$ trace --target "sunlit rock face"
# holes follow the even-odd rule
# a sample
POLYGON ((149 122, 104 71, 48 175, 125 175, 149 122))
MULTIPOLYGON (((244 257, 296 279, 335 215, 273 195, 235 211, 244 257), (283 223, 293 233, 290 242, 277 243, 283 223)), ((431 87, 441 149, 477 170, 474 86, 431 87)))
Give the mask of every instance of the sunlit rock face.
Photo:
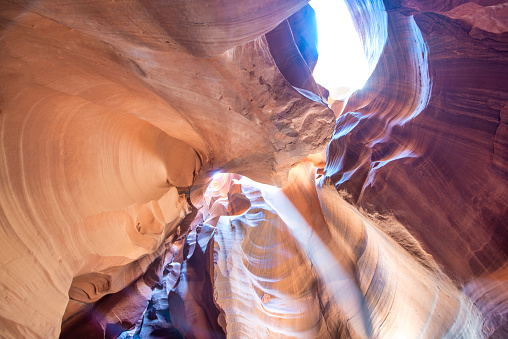
MULTIPOLYGON (((1 168, 2 282, 2 332, 11 337, 57 337, 70 296, 69 310, 64 321, 105 295, 117 292, 128 286, 142 299, 141 312, 146 305, 151 283, 141 280, 149 264, 157 257, 171 251, 172 243, 187 232, 180 222, 193 210, 188 202, 189 187, 199 173, 206 178, 208 171, 218 169, 244 174, 266 183, 283 183, 291 166, 312 152, 325 149, 333 128, 333 114, 327 107, 301 96, 277 70, 263 35, 305 4, 298 1, 280 2, 276 7, 248 2, 233 9, 226 3, 181 2, 168 9, 178 20, 159 15, 164 10, 149 2, 78 2, 39 1, 34 3, 2 3, 1 76, 1 168), (207 29, 194 23, 200 15, 207 29), (233 27, 228 21, 243 16, 233 27)), ((125 318, 100 316, 97 322, 107 332, 111 321, 129 327, 137 310, 121 311, 125 318)), ((95 307, 106 314, 109 304, 95 307)))
POLYGON ((307 163, 292 170, 289 184, 282 189, 260 185, 243 178, 235 183, 252 206, 240 216, 222 216, 216 226, 214 253, 216 302, 225 316, 226 332, 233 337, 261 337, 352 338, 379 337, 385 338, 408 337, 476 337, 481 323, 480 313, 440 270, 431 257, 426 255, 402 226, 393 221, 385 220, 380 231, 380 220, 363 215, 341 198, 334 187, 319 181, 315 184, 315 167, 307 163))
MULTIPOLYGON (((364 89, 350 99, 345 111, 362 113, 342 117, 335 131, 357 125, 349 136, 345 152, 329 151, 340 155, 345 166, 335 171, 334 157, 329 158, 328 175, 353 195, 354 200, 364 207, 373 206, 379 211, 393 211, 409 230, 423 239, 430 252, 457 277, 463 279, 500 268, 506 260, 506 187, 505 107, 508 97, 506 70, 506 33, 495 34, 490 31, 505 32, 502 25, 506 26, 505 6, 496 6, 479 9, 477 5, 461 5, 450 12, 415 14, 414 20, 425 42, 431 82, 424 82, 421 77, 422 69, 414 73, 408 65, 409 53, 401 51, 400 37, 415 25, 406 29, 399 25, 395 31, 397 35, 396 48, 386 48, 375 72, 364 89), (470 20, 458 15, 467 7, 476 9, 467 12, 471 18, 477 12, 480 20, 489 12, 493 17, 492 26, 482 28, 482 37, 476 37, 470 20), (418 83, 431 85, 430 94, 423 96, 418 83), (429 102, 425 110, 415 109, 424 99, 429 102), (453 244, 445 243, 450 238, 454 239, 453 244)), ((391 25, 401 21, 401 15, 394 15, 396 20, 390 20, 391 25)), ((336 134, 334 145, 345 139, 336 134)), ((421 3, 416 9, 404 8, 399 11, 420 9, 421 3)))
POLYGON ((508 99, 506 37, 507 7, 493 2, 492 6, 446 2, 403 2, 386 2, 389 13, 388 41, 377 67, 365 88, 350 99, 344 111, 349 112, 338 119, 334 140, 330 143, 325 174, 338 190, 348 191, 350 201, 373 213, 392 215, 408 230, 458 284, 466 286, 464 290, 482 307, 486 318, 482 328, 483 336, 506 337, 507 316, 506 305, 497 296, 506 295, 506 282, 507 244, 508 212, 506 106, 508 99), (421 56, 428 59, 429 82, 423 81, 424 68, 413 62, 420 70, 409 64, 418 58, 418 39, 411 39, 411 31, 417 27, 424 43, 421 56), (423 110, 417 109, 424 98, 429 103, 423 110), (413 18, 398 14, 414 14, 413 18))
POLYGON ((373 74, 365 87, 343 103, 334 102, 335 114, 325 104, 328 94, 311 76, 316 60, 312 11, 304 1, 199 1, 4 1, 0 7, 0 156, 1 293, 0 334, 7 338, 74 338, 233 337, 364 338, 507 337, 508 162, 506 117, 508 97, 507 6, 499 1, 467 3, 463 1, 347 1, 373 74), (219 177, 208 186, 216 171, 238 173, 219 177), (310 153, 312 162, 298 164, 310 153), (326 160, 318 157, 327 148, 326 160))

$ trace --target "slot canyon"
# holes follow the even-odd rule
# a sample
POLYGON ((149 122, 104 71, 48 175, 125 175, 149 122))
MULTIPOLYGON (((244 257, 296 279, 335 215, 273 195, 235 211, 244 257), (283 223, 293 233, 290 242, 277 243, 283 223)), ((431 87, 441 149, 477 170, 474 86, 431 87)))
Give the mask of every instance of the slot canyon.
MULTIPOLYGON (((508 338, 508 4, 507 0, 345 0, 363 49, 369 76, 365 86, 344 96, 312 76, 319 59, 318 45, 336 43, 317 39, 316 13, 307 0, 0 0, 0 337, 5 338, 398 338, 508 338)), ((336 47, 349 54, 347 44, 336 47)))

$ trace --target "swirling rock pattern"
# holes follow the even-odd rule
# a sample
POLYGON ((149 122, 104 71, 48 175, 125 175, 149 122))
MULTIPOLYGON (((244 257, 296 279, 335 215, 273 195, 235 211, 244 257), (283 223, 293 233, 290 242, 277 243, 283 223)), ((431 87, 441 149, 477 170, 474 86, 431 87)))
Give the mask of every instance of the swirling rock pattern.
POLYGON ((481 335, 502 337, 506 335, 506 302, 502 302, 489 291, 506 289, 505 281, 494 273, 506 266, 508 212, 506 202, 508 198, 507 163, 506 105, 508 101, 506 38, 506 5, 496 1, 478 4, 455 1, 437 2, 385 1, 386 8, 390 9, 388 42, 378 65, 367 85, 348 101, 343 115, 339 117, 334 137, 329 147, 325 174, 339 190, 347 192, 349 201, 375 214, 395 217, 420 243, 458 284, 469 286, 465 291, 477 298, 486 319, 481 335), (409 104, 418 97, 418 81, 411 81, 412 85, 403 85, 407 73, 399 73, 401 69, 410 69, 408 76, 421 75, 414 66, 407 68, 410 54, 393 52, 407 50, 413 43, 400 41, 410 30, 402 29, 401 22, 413 21, 410 26, 421 36, 432 86, 423 109, 416 109, 409 104), (415 14, 406 18, 400 14, 415 14))
MULTIPOLYGON (((186 233, 181 223, 192 210, 187 201, 188 189, 200 171, 205 178, 215 168, 247 174, 267 183, 283 182, 290 167, 309 153, 325 147, 332 129, 333 113, 327 108, 301 96, 278 71, 262 35, 305 4, 300 1, 279 2, 275 8, 258 3, 247 2, 232 11, 226 2, 206 3, 210 11, 201 11, 203 2, 181 2, 179 11, 168 10, 178 21, 158 14, 162 11, 155 3, 141 1, 72 3, 55 1, 29 2, 2 2, 0 144, 1 222, 2 297, 6 299, 0 308, 2 331, 8 337, 56 337, 71 293, 72 303, 95 302, 106 294, 115 293, 135 283, 165 246, 186 233), (242 15, 246 16, 234 28, 227 21, 242 15), (244 149, 237 148, 241 140, 249 140, 244 149), (207 24, 195 24, 196 14, 207 24), (261 19, 262 25, 246 24, 261 19)), ((144 293, 143 307, 150 297, 144 293)), ((110 324, 111 317, 100 320, 110 324)))
POLYGON ((217 294, 216 301, 225 316, 226 332, 229 337, 256 337, 260 338, 279 337, 303 337, 312 338, 327 337, 326 310, 322 309, 316 272, 292 235, 290 230, 278 215, 265 201, 262 196, 262 191, 255 187, 247 185, 242 181, 242 192, 251 202, 251 207, 239 217, 221 217, 217 225, 217 233, 214 239, 214 250, 217 262, 214 271, 214 286, 217 294))
MULTIPOLYGON (((394 53, 387 48, 376 70, 366 87, 348 101, 344 115, 339 118, 334 138, 328 150, 327 175, 342 189, 348 190, 359 205, 382 212, 394 211, 395 215, 456 278, 465 279, 497 269, 506 261, 506 208, 507 186, 505 168, 505 106, 507 101, 505 37, 503 32, 496 35, 485 28, 485 39, 477 40, 468 26, 472 21, 464 20, 460 8, 444 13, 422 13, 414 16, 414 24, 420 31, 428 49, 428 61, 432 84, 424 110, 408 104, 418 97, 417 92, 408 92, 408 88, 418 89, 417 81, 408 86, 399 81, 389 82, 400 66, 397 57, 407 59, 407 54, 394 53), (382 61, 390 55, 393 59, 389 64, 382 61), (384 94, 382 88, 389 88, 390 97, 384 94), (468 249, 468 260, 464 260, 464 248, 468 249), (451 244, 444 239, 457 239, 451 244), (479 234, 473 237, 465 234, 479 234)), ((503 6, 496 6, 472 13, 468 12, 469 18, 491 11, 503 18, 503 6)), ((396 20, 411 21, 393 13, 396 20)), ((391 38, 388 46, 394 45, 391 38)), ((396 39, 404 36, 398 33, 396 39)))
POLYGON ((171 1, 133 0, 112 1, 14 0, 0 4, 0 296, 0 334, 7 338, 178 336, 220 338, 225 336, 288 337, 507 337, 506 283, 508 206, 507 106, 508 100, 507 7, 503 1, 373 1, 351 0, 347 3, 362 41, 372 74, 367 86, 346 101, 331 104, 338 121, 332 138, 334 114, 324 103, 328 92, 313 81, 311 73, 316 57, 313 31, 304 24, 313 15, 305 0, 261 1, 171 1), (310 154, 321 176, 316 185, 314 168, 307 163, 288 171, 310 154), (208 184, 216 171, 236 173, 208 184), (266 184, 278 184, 283 190, 254 184, 239 174, 266 184), (319 156, 329 142, 325 160, 319 156))
POLYGON ((240 180, 243 194, 251 200, 251 208, 238 217, 221 216, 217 225, 214 248, 216 253, 215 278, 216 301, 225 316, 227 326, 224 331, 231 337, 253 338, 284 337, 326 338, 365 337, 393 338, 400 337, 480 337, 481 314, 468 298, 459 291, 433 261, 431 257, 421 257, 423 250, 414 248, 418 243, 397 223, 383 228, 392 232, 390 237, 380 229, 379 220, 367 219, 339 196, 333 185, 319 184, 317 191, 314 179, 314 167, 306 164, 292 170, 290 182, 283 190, 257 184, 245 179, 240 180), (304 208, 314 204, 323 208, 304 208))

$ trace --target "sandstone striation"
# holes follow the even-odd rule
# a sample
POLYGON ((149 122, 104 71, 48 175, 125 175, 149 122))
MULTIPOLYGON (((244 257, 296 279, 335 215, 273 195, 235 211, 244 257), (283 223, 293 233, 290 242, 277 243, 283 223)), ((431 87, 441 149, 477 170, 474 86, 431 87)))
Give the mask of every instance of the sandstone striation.
POLYGON ((360 36, 372 75, 364 88, 345 100, 328 103, 329 91, 315 82, 311 74, 318 58, 314 12, 305 0, 182 1, 124 0, 120 1, 5 0, 0 3, 0 287, 0 336, 7 338, 142 338, 165 337, 206 338, 240 337, 265 338, 505 338, 508 334, 507 272, 508 256, 508 7, 504 0, 474 1, 350 0, 346 2, 360 36))
POLYGON ((396 13, 414 14, 412 27, 420 30, 431 83, 423 110, 413 108, 423 93, 417 81, 405 84, 408 75, 421 77, 422 71, 415 73, 408 67, 408 53, 401 53, 401 39, 408 30, 389 28, 387 45, 376 69, 366 86, 348 101, 344 115, 339 118, 334 137, 329 147, 325 173, 338 189, 348 192, 350 201, 375 214, 395 217, 421 244, 459 285, 467 285, 466 292, 483 298, 479 303, 491 312, 483 325, 483 336, 503 337, 506 332, 506 303, 493 296, 492 289, 502 295, 507 283, 502 279, 492 277, 493 272, 502 272, 506 266, 508 212, 506 202, 508 198, 505 121, 505 114, 508 97, 506 39, 505 27, 508 22, 504 4, 441 3, 429 1, 425 2, 386 2, 389 10, 389 27, 399 20, 413 20, 396 13))
MULTIPOLYGON (((160 33, 163 23, 158 21, 154 5, 135 1, 116 3, 42 1, 32 5, 23 1, 2 4, 1 92, 2 206, 2 285, 6 302, 1 306, 2 332, 11 337, 57 337, 70 292, 75 301, 94 302, 105 294, 114 293, 135 282, 158 253, 164 253, 163 246, 182 235, 179 224, 191 210, 185 195, 198 173, 218 168, 247 175, 268 183, 281 182, 292 165, 312 151, 325 147, 332 129, 333 114, 327 108, 301 96, 277 70, 262 34, 303 5, 297 1, 281 5, 278 10, 257 4, 258 11, 239 6, 253 21, 257 16, 267 21, 265 26, 243 24, 244 35, 231 36, 224 25, 208 24, 206 31, 216 35, 199 38, 202 26, 182 25, 180 33, 166 27, 175 37, 160 33), (214 56, 199 59, 203 51, 214 56), (200 52, 194 45, 208 46, 200 52), (180 43, 185 36, 192 44, 180 43)), ((208 11, 212 21, 222 19, 208 11)), ((216 2, 218 11, 227 4, 216 2)))
POLYGON ((470 300, 460 292, 439 268, 430 256, 426 256, 414 240, 400 224, 385 225, 384 231, 390 230, 391 236, 379 229, 379 220, 372 220, 362 215, 340 197, 334 187, 321 183, 316 189, 313 166, 308 164, 292 169, 290 182, 283 190, 257 184, 244 178, 238 182, 244 195, 251 201, 252 206, 240 216, 222 216, 217 225, 214 247, 216 253, 215 268, 216 301, 225 316, 226 332, 230 337, 304 337, 308 338, 361 337, 393 338, 398 336, 411 337, 478 337, 482 317, 470 300))
MULTIPOLYGON (((428 103, 425 109, 416 109, 409 105, 421 90, 413 84, 413 93, 408 93, 408 86, 393 77, 401 66, 400 62, 383 63, 383 58, 389 58, 387 48, 367 86, 348 101, 345 111, 353 112, 339 118, 334 138, 328 150, 329 157, 326 172, 332 181, 352 194, 352 199, 361 206, 382 213, 392 213, 454 277, 462 281, 497 270, 506 263, 506 222, 507 210, 506 153, 504 112, 508 97, 506 78, 506 37, 499 28, 500 19, 491 22, 495 29, 484 28, 479 41, 475 33, 479 28, 473 27, 470 19, 477 13, 480 18, 490 11, 502 18, 503 6, 487 6, 480 10, 477 5, 468 5, 478 10, 473 13, 468 11, 468 21, 461 15, 465 10, 464 5, 443 13, 419 13, 414 16, 415 23, 420 30, 427 46, 429 70, 432 88, 427 97, 428 103)), ((393 53, 392 58, 401 57, 401 53, 393 53)))

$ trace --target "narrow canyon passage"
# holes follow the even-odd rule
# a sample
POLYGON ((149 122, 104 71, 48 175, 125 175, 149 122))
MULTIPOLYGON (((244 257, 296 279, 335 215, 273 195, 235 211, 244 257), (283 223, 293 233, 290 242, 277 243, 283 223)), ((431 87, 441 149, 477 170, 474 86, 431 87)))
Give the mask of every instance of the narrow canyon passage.
MULTIPOLYGON (((342 8, 351 15, 350 29, 359 33, 355 44, 318 36, 320 14, 305 0, 268 1, 138 0, 109 1, 0 0, 0 282, 0 338, 503 338, 508 336, 508 203, 508 66, 508 6, 506 1, 435 1, 347 0, 342 8), (346 68, 338 73, 319 62, 326 60, 324 46, 363 61, 363 72, 345 61, 335 63, 346 68), (353 85, 339 82, 353 69, 353 85)), ((331 26, 336 38, 347 30, 338 18, 331 26)))

